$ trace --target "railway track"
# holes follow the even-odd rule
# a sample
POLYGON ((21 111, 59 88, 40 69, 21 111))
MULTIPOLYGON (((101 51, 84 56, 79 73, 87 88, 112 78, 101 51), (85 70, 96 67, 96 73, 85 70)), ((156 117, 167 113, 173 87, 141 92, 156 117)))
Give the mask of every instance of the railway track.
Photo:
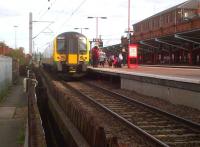
POLYGON ((139 102, 134 100, 127 97, 98 86, 94 83, 92 84, 80 82, 63 82, 63 84, 77 93, 83 96, 97 105, 107 111, 121 121, 141 135, 143 135, 147 140, 151 141, 158 146, 162 146, 169 147, 167 146, 193 147, 200 146, 200 125, 189 121, 184 119, 162 111, 156 108, 139 102))

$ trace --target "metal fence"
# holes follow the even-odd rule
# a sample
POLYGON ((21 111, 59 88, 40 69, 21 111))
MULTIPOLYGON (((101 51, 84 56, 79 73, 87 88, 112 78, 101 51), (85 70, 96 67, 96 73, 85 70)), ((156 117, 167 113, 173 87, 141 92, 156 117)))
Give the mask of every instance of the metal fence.
POLYGON ((5 91, 12 82, 12 58, 3 56, 0 55, 0 97, 1 95, 1 94, 5 92, 5 91))

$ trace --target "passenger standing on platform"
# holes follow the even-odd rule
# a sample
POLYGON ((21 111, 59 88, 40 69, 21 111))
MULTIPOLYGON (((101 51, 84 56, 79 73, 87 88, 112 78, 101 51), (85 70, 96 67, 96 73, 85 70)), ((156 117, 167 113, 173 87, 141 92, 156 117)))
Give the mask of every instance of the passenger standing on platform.
POLYGON ((103 52, 100 48, 99 55, 99 62, 100 66, 104 67, 104 65, 106 60, 106 56, 105 52, 103 52))
POLYGON ((119 67, 119 57, 118 56, 114 56, 114 60, 113 64, 115 68, 119 67))
POLYGON ((112 65, 111 55, 109 55, 108 58, 108 59, 107 61, 110 68, 112 65))
POLYGON ((92 49, 92 61, 93 67, 98 67, 99 57, 99 50, 97 46, 94 46, 92 49))
POLYGON ((118 62, 119 66, 120 68, 123 60, 123 58, 122 53, 119 53, 119 64, 118 62))
POLYGON ((122 51, 123 61, 122 62, 124 66, 127 64, 127 59, 126 61, 127 57, 125 48, 123 48, 122 51))
POLYGON ((96 67, 98 67, 99 61, 99 48, 97 46, 96 59, 96 67))
POLYGON ((197 56, 197 64, 199 64, 200 59, 198 54, 197 56))
POLYGON ((90 50, 89 53, 89 65, 93 66, 92 55, 92 50, 90 50))
POLYGON ((109 61, 109 67, 110 65, 113 69, 113 67, 115 56, 114 55, 110 55, 109 59, 108 63, 109 61))
POLYGON ((113 66, 116 67, 117 63, 117 59, 115 55, 114 57, 113 64, 112 68, 113 66))

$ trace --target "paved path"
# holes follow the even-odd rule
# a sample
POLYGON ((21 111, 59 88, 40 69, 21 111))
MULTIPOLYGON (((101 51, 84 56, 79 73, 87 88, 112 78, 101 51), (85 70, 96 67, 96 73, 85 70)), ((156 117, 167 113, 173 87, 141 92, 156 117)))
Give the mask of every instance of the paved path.
POLYGON ((0 106, 0 147, 21 147, 20 143, 22 139, 19 138, 23 136, 25 129, 25 125, 27 117, 27 102, 25 94, 24 95, 23 90, 22 83, 18 83, 17 85, 12 86, 12 87, 8 93, 8 95, 1 101, 0 106))

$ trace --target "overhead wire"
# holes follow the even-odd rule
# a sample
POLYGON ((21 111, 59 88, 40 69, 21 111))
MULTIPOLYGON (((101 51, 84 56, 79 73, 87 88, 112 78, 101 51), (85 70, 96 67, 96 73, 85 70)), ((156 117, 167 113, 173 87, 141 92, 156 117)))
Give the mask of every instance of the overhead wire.
MULTIPOLYGON (((61 24, 59 28, 58 26, 59 29, 63 27, 66 22, 70 20, 72 17, 81 7, 87 0, 83 0, 76 8, 77 9, 73 10, 69 17, 66 21, 63 22, 65 23, 62 23, 62 26, 61 24)), ((55 0, 51 5, 49 8, 49 9, 46 10, 40 17, 40 18, 44 16, 51 8, 54 3, 57 1, 55 0)), ((65 10, 63 8, 63 10, 61 12, 65 10)), ((57 17, 54 18, 57 19, 57 17)), ((56 22, 56 21, 55 20, 55 22, 56 22)))
POLYGON ((63 22, 59 28, 60 30, 66 23, 67 22, 73 17, 73 16, 83 5, 87 0, 83 0, 74 11, 70 14, 69 18, 64 21, 64 24, 63 22))
MULTIPOLYGON (((52 32, 54 31, 50 28, 49 27, 51 24, 52 26, 53 20, 52 22, 48 22, 50 23, 36 35, 31 39, 34 39, 40 35, 42 33, 44 33, 42 32, 46 33, 47 32, 44 32, 44 31, 48 29, 48 30, 52 31, 47 33, 54 33, 52 32)), ((43 14, 39 16, 39 20, 42 20, 40 19, 48 13, 46 12, 50 12, 49 11, 53 6, 56 2, 58 0, 54 0, 51 4, 52 5, 48 6, 48 8, 43 14)), ((42 11, 41 9, 39 12, 39 15, 42 11)))
POLYGON ((58 0, 54 0, 48 7, 44 13, 39 17, 39 20, 44 16, 48 13, 46 12, 49 12, 50 8, 51 10, 52 8, 56 2, 58 0))
MULTIPOLYGON (((66 19, 62 25, 60 25, 60 27, 58 28, 58 32, 59 30, 60 29, 64 26, 66 22, 70 20, 75 14, 82 6, 87 0, 85 0, 81 1, 81 2, 72 12, 67 20, 66 19)), ((46 15, 47 12, 51 9, 52 5, 53 4, 55 4, 56 0, 54 1, 55 2, 51 4, 51 7, 44 12, 39 18, 41 19, 44 15, 46 15)), ((34 37, 32 38, 36 38, 38 36, 52 24, 50 24, 41 31, 34 37)), ((51 38, 54 38, 56 36, 53 37, 51 38)), ((47 44, 49 42, 48 40, 47 44)), ((56 33, 54 34, 56 35, 56 33)))
POLYGON ((53 23, 49 23, 45 28, 40 31, 37 35, 32 38, 33 39, 34 39, 38 36, 45 30, 48 28, 49 28, 49 26, 53 23))
MULTIPOLYGON (((58 27, 57 33, 66 23, 67 22, 73 17, 73 16, 83 5, 87 0, 85 0, 81 1, 81 3, 76 7, 77 8, 73 10, 68 19, 63 22, 65 23, 61 23, 63 24, 59 26, 61 27, 58 27)), ((56 31, 55 30, 55 34, 56 36, 56 31)), ((54 38, 55 36, 51 37, 54 38)), ((52 39, 51 38, 51 40, 52 40, 52 39)))
MULTIPOLYGON (((73 10, 69 17, 68 17, 69 18, 64 21, 64 23, 61 24, 58 28, 57 33, 61 28, 63 28, 63 27, 66 24, 66 22, 68 22, 73 16, 82 6, 88 0, 83 0, 83 1, 81 1, 81 3, 73 10)), ((50 9, 48 9, 40 16, 40 20, 50 9)), ((54 4, 57 1, 55 0, 53 3, 54 4)), ((51 7, 50 8, 53 6, 51 5, 51 7)), ((55 19, 57 18, 57 17, 55 19)), ((55 22, 56 22, 56 21, 55 22)), ((56 31, 55 31, 56 32, 56 31)), ((56 34, 56 33, 55 34, 56 34)))

